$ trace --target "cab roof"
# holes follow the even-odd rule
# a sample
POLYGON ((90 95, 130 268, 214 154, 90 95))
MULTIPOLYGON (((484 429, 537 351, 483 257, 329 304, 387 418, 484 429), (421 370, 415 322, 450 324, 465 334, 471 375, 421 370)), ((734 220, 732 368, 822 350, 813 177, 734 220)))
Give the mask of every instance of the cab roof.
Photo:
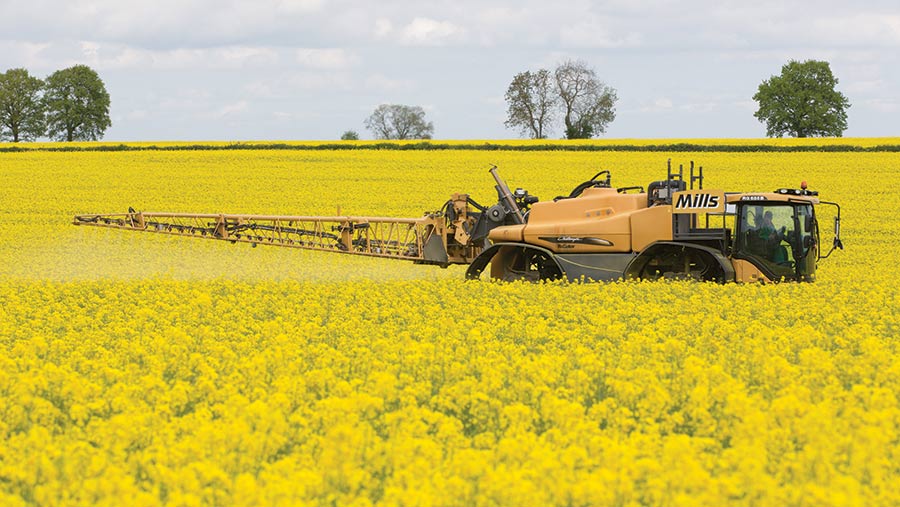
POLYGON ((726 193, 726 201, 728 204, 742 202, 803 202, 811 204, 818 204, 819 200, 817 195, 813 195, 811 192, 798 190, 794 194, 793 189, 780 189, 779 191, 773 192, 750 192, 726 193))

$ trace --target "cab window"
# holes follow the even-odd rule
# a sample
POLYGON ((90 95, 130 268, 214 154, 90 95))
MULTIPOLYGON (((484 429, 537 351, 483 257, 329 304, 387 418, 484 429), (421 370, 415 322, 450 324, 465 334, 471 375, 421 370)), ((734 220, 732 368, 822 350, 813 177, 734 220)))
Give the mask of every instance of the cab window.
POLYGON ((737 238, 736 249, 739 253, 750 257, 762 264, 777 276, 791 276, 794 272, 796 260, 792 241, 797 237, 794 205, 769 204, 747 205, 740 207, 738 219, 740 231, 737 238))

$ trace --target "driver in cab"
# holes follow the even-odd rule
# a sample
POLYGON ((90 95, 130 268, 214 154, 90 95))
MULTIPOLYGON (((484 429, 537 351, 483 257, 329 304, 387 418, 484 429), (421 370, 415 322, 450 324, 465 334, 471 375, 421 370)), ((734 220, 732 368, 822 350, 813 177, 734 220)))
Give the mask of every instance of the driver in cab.
POLYGON ((762 219, 757 228, 758 236, 766 243, 767 257, 775 263, 782 263, 787 261, 787 253, 785 248, 781 246, 781 242, 784 238, 786 227, 782 226, 781 230, 777 230, 772 222, 773 215, 772 211, 765 211, 762 219))

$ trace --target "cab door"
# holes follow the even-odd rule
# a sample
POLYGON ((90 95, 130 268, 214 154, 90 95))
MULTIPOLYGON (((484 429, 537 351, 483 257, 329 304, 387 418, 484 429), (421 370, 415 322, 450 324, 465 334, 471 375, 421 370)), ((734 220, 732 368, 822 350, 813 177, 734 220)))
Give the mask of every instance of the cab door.
POLYGON ((735 242, 732 257, 749 261, 771 280, 799 280, 810 281, 814 278, 817 249, 815 238, 815 221, 812 205, 805 203, 796 203, 780 201, 754 201, 750 203, 739 203, 737 209, 735 242))

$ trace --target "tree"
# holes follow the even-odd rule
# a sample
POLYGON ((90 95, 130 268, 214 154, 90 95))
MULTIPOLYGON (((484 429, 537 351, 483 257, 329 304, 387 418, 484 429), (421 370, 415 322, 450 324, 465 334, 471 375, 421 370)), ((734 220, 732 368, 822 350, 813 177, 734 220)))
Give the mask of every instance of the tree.
POLYGON ((786 135, 797 137, 830 136, 840 137, 847 126, 847 110, 850 106, 849 99, 835 89, 838 79, 833 76, 828 62, 811 60, 800 62, 792 60, 783 66, 781 76, 773 76, 768 80, 762 82, 753 98, 760 105, 754 116, 766 125, 766 134, 770 137, 782 137, 786 135))
POLYGON ((576 61, 566 61, 557 67, 554 74, 557 92, 561 101, 565 125, 565 134, 568 139, 588 138, 604 133, 608 124, 615 119, 614 105, 617 99, 615 90, 599 81, 594 70, 589 68, 585 63, 576 61))
POLYGON ((614 106, 617 99, 615 90, 599 80, 595 71, 582 62, 567 61, 557 66, 553 73, 543 69, 533 72, 527 71, 516 75, 509 87, 505 97, 508 104, 508 117, 505 123, 506 127, 517 127, 533 138, 544 138, 554 118, 558 115, 563 116, 565 135, 568 139, 587 138, 604 133, 607 127, 615 118, 614 106))
POLYGON ((102 81, 94 70, 84 65, 75 66, 55 72, 46 79, 44 102, 47 113, 48 136, 59 141, 96 140, 102 138, 107 128, 111 126, 109 114, 110 98, 102 81))
POLYGON ((421 107, 392 104, 382 104, 377 107, 370 117, 365 120, 365 127, 374 133, 377 139, 397 140, 412 139, 432 139, 434 127, 432 123, 425 120, 425 112, 421 107))
POLYGON ((10 140, 14 142, 33 140, 43 135, 45 131, 44 112, 40 94, 44 85, 43 81, 38 78, 30 76, 27 69, 11 69, 0 75, 0 140, 10 140))
POLYGON ((508 104, 508 118, 504 124, 508 127, 516 127, 533 139, 544 139, 554 116, 554 110, 558 102, 554 89, 554 82, 550 72, 543 68, 535 72, 527 71, 517 74, 513 79, 506 93, 505 98, 508 104))
POLYGON ((346 140, 354 141, 359 140, 359 136, 357 132, 354 130, 348 130, 343 133, 340 139, 343 140, 348 141, 346 140))

